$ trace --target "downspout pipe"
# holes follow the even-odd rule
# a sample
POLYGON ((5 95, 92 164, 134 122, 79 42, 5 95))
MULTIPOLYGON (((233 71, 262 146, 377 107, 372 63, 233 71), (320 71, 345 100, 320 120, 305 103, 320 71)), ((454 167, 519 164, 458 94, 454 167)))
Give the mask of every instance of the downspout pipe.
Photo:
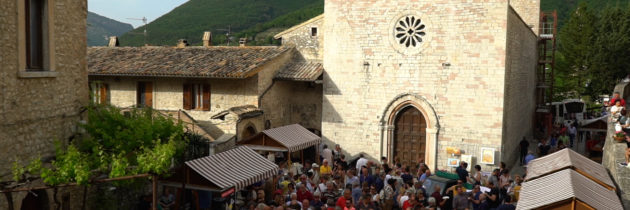
POLYGON ((380 154, 379 161, 383 156, 383 152, 384 138, 384 134, 386 127, 385 122, 381 121, 380 124, 380 154))

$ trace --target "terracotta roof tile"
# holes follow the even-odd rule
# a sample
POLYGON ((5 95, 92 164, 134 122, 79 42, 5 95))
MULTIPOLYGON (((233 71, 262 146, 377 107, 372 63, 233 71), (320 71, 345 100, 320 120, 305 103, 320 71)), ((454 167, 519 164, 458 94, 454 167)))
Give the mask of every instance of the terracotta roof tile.
POLYGON ((245 78, 255 74, 256 68, 267 63, 290 49, 286 47, 217 47, 188 47, 184 48, 164 47, 94 47, 88 48, 88 75, 142 76, 175 77, 231 78, 245 78))
POLYGON ((305 81, 315 81, 324 71, 322 63, 317 61, 294 61, 283 68, 274 78, 284 80, 305 81))

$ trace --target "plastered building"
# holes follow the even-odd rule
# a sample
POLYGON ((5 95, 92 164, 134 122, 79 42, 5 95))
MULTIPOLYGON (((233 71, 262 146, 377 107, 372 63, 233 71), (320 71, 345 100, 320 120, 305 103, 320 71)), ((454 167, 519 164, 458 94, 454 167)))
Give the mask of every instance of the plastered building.
POLYGON ((266 129, 298 123, 316 133, 321 130, 321 109, 322 87, 321 83, 316 83, 323 71, 321 63, 310 63, 293 47, 263 47, 189 46, 181 45, 177 47, 92 47, 88 49, 88 60, 89 76, 93 99, 97 103, 106 103, 123 108, 139 106, 147 106, 179 119, 184 118, 188 130, 205 136, 212 141, 232 136, 239 140, 246 138, 266 129))
POLYGON ((323 139, 330 144, 337 143, 350 155, 362 152, 375 159, 383 156, 392 161, 396 159, 405 164, 412 164, 422 158, 431 168, 446 169, 449 158, 461 159, 446 153, 447 147, 460 149, 463 155, 471 155, 474 163, 482 163, 481 148, 494 149, 485 158, 484 168, 494 167, 502 161, 512 165, 517 162, 519 150, 518 143, 524 136, 531 139, 535 105, 536 63, 540 2, 536 0, 488 0, 482 1, 424 0, 414 1, 358 0, 326 0, 324 14, 277 35, 285 46, 295 46, 301 53, 322 61, 325 72, 323 76, 322 125, 323 139), (313 39, 311 34, 315 29, 321 38, 313 39))

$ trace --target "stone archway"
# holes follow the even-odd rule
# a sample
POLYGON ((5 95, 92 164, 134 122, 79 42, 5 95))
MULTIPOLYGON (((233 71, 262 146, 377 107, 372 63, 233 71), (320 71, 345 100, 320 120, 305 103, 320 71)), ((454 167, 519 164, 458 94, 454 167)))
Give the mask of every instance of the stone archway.
POLYGON ((253 124, 249 124, 243 131, 242 135, 242 139, 246 139, 255 135, 258 133, 256 129, 253 124))
POLYGON ((49 209, 49 201, 47 192, 44 190, 36 190, 32 192, 28 192, 26 196, 22 201, 20 210, 34 210, 49 209))
MULTIPOLYGON (((401 144, 406 144, 415 146, 414 150, 419 150, 423 149, 425 163, 434 171, 437 164, 437 140, 439 128, 439 123, 437 115, 433 108, 424 97, 413 94, 401 94, 389 103, 385 111, 381 122, 386 130, 385 134, 386 138, 383 143, 382 148, 383 154, 387 156, 390 163, 397 156, 396 151, 397 147, 396 143, 401 144), (417 120, 414 128, 413 122, 408 123, 400 122, 401 118, 411 118, 407 121, 417 120), (397 130, 397 126, 407 126, 407 128, 402 128, 397 130), (407 137, 399 136, 401 135, 412 135, 407 137)), ((415 154, 407 154, 406 159, 414 158, 414 163, 417 159, 418 155, 422 155, 422 151, 415 154)), ((413 152, 411 149, 406 152, 413 152)))

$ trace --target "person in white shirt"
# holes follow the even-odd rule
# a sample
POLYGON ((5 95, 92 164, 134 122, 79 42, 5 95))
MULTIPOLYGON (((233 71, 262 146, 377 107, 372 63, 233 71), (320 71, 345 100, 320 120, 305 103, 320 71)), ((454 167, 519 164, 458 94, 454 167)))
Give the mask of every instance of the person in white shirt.
POLYGON ((334 159, 332 159, 333 157, 332 150, 329 149, 327 145, 324 145, 324 148, 322 152, 322 157, 327 160, 328 160, 328 163, 333 163, 332 160, 334 159))
POLYGON ((286 206, 292 207, 296 207, 298 204, 301 210, 302 204, 301 202, 297 200, 297 195, 296 193, 292 193, 290 197, 290 201, 286 202, 286 206))
POLYGON ((359 157, 361 157, 357 160, 356 167, 357 171, 361 171, 361 169, 362 167, 367 165, 368 160, 365 158, 363 154, 360 154, 359 157))
POLYGON ((573 147, 574 140, 576 136, 577 132, 577 130, 575 126, 576 123, 572 123, 574 124, 570 124, 568 128, 569 137, 570 139, 570 143, 569 147, 573 147))
POLYGON ((611 107, 610 109, 611 115, 611 119, 612 117, 613 122, 618 122, 622 114, 621 113, 625 107, 621 106, 621 102, 622 101, 618 100, 616 101, 615 102, 615 106, 611 107))

